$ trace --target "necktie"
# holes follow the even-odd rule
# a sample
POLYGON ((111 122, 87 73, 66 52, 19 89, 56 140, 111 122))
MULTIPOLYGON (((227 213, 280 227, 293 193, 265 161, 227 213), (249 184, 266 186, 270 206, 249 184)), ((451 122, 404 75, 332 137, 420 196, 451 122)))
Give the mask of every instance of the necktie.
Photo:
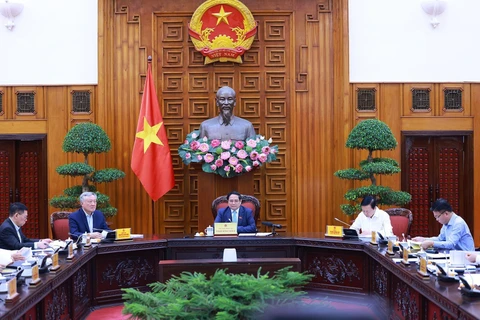
POLYGON ((232 221, 236 223, 238 222, 238 213, 236 209, 234 212, 233 210, 232 217, 232 221))
POLYGON ((20 233, 20 229, 17 229, 17 233, 20 243, 22 243, 22 239, 20 233))

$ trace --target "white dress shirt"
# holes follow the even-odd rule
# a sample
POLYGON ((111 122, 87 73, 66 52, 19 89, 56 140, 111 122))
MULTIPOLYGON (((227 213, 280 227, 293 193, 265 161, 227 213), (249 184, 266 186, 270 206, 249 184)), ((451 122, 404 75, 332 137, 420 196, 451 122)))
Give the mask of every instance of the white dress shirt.
POLYGON ((0 265, 2 265, 6 266, 14 262, 11 256, 14 251, 4 249, 0 249, 0 265))
POLYGON ((85 212, 86 217, 90 232, 88 233, 93 233, 93 213, 91 214, 90 215, 85 212))
POLYGON ((390 216, 385 211, 381 210, 376 206, 374 215, 370 218, 366 216, 362 211, 360 213, 350 228, 358 231, 362 228, 362 231, 374 231, 379 232, 386 237, 393 236, 393 229, 391 223, 390 216))

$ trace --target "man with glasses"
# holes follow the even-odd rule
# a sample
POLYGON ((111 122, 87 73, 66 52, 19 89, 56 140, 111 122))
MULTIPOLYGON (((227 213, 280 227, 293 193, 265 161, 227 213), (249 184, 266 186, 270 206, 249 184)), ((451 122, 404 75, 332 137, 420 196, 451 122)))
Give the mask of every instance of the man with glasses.
POLYGON ((27 222, 28 216, 27 207, 23 204, 19 202, 15 202, 10 205, 9 210, 9 217, 4 221, 0 227, 0 248, 10 250, 18 250, 24 247, 37 248, 42 249, 47 248, 52 239, 30 239, 25 236, 20 228, 27 222))
POLYGON ((80 209, 69 215, 69 226, 70 234, 75 238, 77 238, 85 233, 93 239, 99 239, 104 238, 109 231, 111 231, 106 223, 104 215, 101 211, 96 210, 97 204, 97 195, 93 192, 85 192, 80 195, 79 200, 81 205, 80 209))
POLYGON ((468 226, 464 220, 464 219, 454 213, 452 208, 448 201, 440 198, 434 202, 430 210, 432 211, 435 219, 443 225, 438 236, 429 238, 419 237, 412 238, 412 241, 421 242, 421 247, 424 249, 431 247, 438 249, 459 250, 464 251, 474 251, 474 241, 468 226))

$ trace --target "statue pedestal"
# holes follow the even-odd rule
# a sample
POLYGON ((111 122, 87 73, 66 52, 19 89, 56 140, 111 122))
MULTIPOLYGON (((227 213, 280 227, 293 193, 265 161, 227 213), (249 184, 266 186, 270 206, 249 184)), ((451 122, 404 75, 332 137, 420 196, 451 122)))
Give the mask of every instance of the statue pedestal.
POLYGON ((231 178, 224 178, 219 175, 211 173, 206 173, 199 167, 198 180, 198 232, 202 231, 214 222, 214 218, 211 211, 211 207, 213 200, 220 196, 225 195, 232 191, 237 191, 242 194, 253 195, 254 187, 253 172, 251 172, 231 178))

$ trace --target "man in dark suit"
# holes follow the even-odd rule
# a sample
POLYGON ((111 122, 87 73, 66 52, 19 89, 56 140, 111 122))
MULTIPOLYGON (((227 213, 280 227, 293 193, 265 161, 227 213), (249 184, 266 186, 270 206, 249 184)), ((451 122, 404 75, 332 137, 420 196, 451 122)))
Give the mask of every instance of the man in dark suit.
POLYGON ((249 209, 241 205, 241 194, 235 191, 232 191, 227 195, 228 207, 219 210, 216 217, 215 222, 237 222, 237 233, 251 233, 256 232, 256 226, 252 211, 249 209))
POLYGON ((93 239, 99 239, 104 238, 108 231, 111 231, 106 224, 105 218, 102 212, 96 210, 97 202, 97 195, 92 192, 85 192, 80 195, 79 201, 80 199, 81 208, 69 215, 69 229, 72 236, 76 238, 86 233, 93 239))
POLYGON ((17 202, 11 204, 9 210, 9 217, 4 221, 0 227, 0 248, 10 250, 18 250, 24 247, 37 248, 43 249, 48 247, 48 244, 53 240, 49 239, 38 240, 40 239, 30 239, 25 236, 21 230, 21 228, 27 221, 28 216, 27 207, 21 203, 17 202))

